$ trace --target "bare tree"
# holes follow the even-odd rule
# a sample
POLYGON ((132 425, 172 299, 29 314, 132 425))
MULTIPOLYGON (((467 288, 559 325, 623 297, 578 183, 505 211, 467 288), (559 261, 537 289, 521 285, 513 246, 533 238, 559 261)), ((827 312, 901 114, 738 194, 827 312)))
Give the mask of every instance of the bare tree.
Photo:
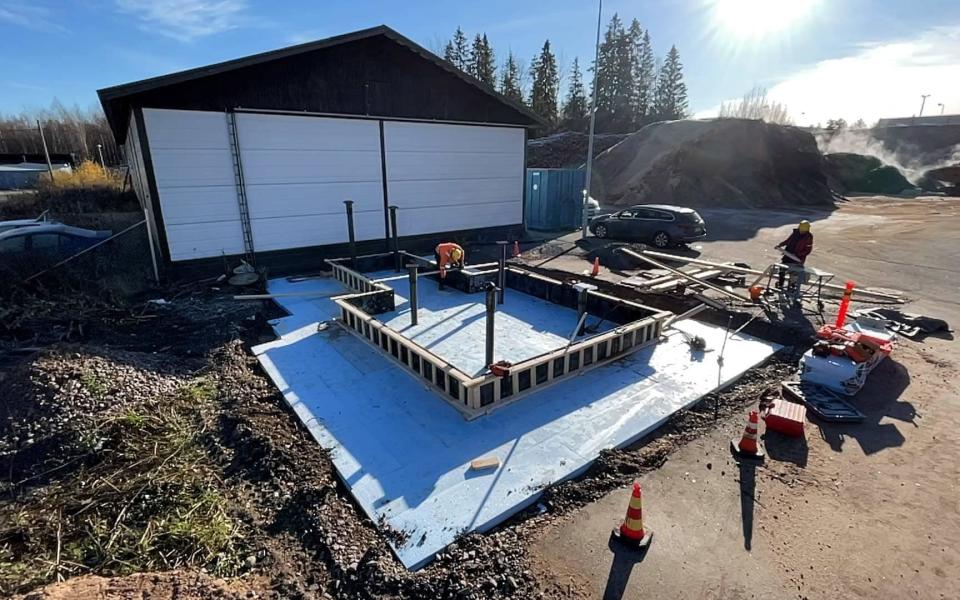
POLYGON ((755 86, 741 100, 721 103, 719 118, 736 118, 762 120, 769 123, 786 124, 793 124, 786 105, 768 99, 766 89, 761 86, 755 86))
POLYGON ((120 164, 121 158, 110 128, 98 105, 85 111, 76 106, 68 108, 55 99, 49 108, 12 115, 0 115, 0 153, 19 154, 41 154, 43 149, 36 121, 40 121, 49 150, 53 154, 71 154, 78 160, 99 160, 97 146, 101 145, 105 162, 109 165, 120 164))

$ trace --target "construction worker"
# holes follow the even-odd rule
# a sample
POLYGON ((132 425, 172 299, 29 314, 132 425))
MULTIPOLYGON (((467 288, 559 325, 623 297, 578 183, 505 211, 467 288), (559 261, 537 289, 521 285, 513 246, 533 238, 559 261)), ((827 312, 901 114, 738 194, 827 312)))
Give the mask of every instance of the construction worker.
POLYGON ((465 253, 462 247, 455 243, 449 242, 445 242, 438 245, 435 250, 436 265, 440 272, 440 289, 443 289, 443 282, 448 268, 462 268, 465 263, 465 253))
POLYGON ((802 220, 786 240, 774 247, 778 249, 782 248, 786 251, 779 262, 786 267, 779 269, 778 288, 783 288, 785 276, 788 271, 793 272, 791 287, 795 293, 795 300, 799 300, 799 291, 804 279, 802 267, 813 248, 813 237, 809 220, 802 220))

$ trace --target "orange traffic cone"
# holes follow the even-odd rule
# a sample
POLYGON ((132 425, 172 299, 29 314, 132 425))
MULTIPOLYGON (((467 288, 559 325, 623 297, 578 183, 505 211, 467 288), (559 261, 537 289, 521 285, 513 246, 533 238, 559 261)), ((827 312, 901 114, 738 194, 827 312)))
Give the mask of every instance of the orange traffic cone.
POLYGON ((749 413, 747 425, 740 441, 731 440, 731 451, 736 457, 747 459, 764 460, 765 456, 764 452, 759 443, 758 439, 759 419, 757 411, 753 410, 749 413))
POLYGON ((629 503, 625 519, 618 529, 613 530, 613 536, 622 542, 636 548, 644 548, 648 547, 653 537, 653 531, 644 528, 642 520, 642 507, 641 488, 639 482, 634 482, 632 494, 629 503))
POLYGON ((512 253, 512 257, 516 257, 520 256, 521 252, 519 244, 519 242, 515 240, 512 253))
POLYGON ((597 256, 594 260, 592 268, 590 274, 591 277, 597 277, 599 273, 600 269, 600 264, 599 259, 597 256))

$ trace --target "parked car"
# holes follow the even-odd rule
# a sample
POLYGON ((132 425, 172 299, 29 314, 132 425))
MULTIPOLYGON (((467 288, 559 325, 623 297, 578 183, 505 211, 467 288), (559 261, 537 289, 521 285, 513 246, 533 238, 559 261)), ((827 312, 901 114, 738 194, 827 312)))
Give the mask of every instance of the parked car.
POLYGON ((598 201, 592 197, 588 197, 587 202, 587 211, 588 219, 592 219, 596 217, 600 214, 600 205, 598 201))
POLYGON ((23 227, 29 227, 50 224, 59 224, 55 221, 48 221, 43 217, 39 217, 34 219, 23 219, 0 221, 0 233, 23 227))
POLYGON ((93 230, 74 227, 58 223, 41 223, 10 229, 0 234, 0 262, 22 257, 32 260, 50 260, 66 258, 107 238, 113 233, 108 230, 93 230))
POLYGON ((692 242, 706 237, 706 229, 704 221, 696 211, 685 207, 649 204, 632 206, 615 213, 597 217, 590 222, 589 229, 597 237, 647 242, 659 248, 666 248, 672 245, 692 242))

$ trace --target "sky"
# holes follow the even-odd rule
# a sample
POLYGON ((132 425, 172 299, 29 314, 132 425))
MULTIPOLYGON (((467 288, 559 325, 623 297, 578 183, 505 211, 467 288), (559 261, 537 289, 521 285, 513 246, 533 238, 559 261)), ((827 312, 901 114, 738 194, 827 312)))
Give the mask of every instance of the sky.
MULTIPOLYGON (((95 106, 97 89, 378 25, 386 24, 437 53, 459 25, 469 36, 485 31, 502 61, 510 49, 528 64, 548 37, 566 73, 575 56, 584 67, 593 60, 597 7, 596 1, 542 0, 427 1, 423 0, 103 0, 0 0, 0 113, 17 113, 49 106, 53 99, 83 108, 95 106)), ((755 86, 764 86, 772 99, 786 104, 795 123, 808 126, 834 118, 873 122, 879 118, 917 115, 924 94, 928 94, 923 114, 960 114, 960 2, 953 0, 606 0, 603 4, 603 26, 615 12, 626 21, 636 17, 650 33, 656 53, 662 56, 675 44, 683 61, 691 112, 698 117, 714 116, 722 102, 738 98, 755 86)))

